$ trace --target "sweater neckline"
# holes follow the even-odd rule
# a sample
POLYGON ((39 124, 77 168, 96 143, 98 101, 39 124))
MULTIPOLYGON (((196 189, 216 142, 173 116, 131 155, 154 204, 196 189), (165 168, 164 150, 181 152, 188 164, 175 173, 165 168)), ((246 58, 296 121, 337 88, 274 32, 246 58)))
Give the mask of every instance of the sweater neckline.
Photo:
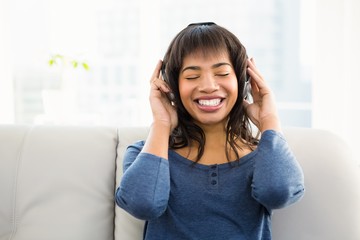
POLYGON ((200 163, 193 163, 195 162, 181 155, 175 151, 171 149, 170 148, 168 152, 169 156, 169 160, 173 159, 182 163, 186 165, 195 167, 196 168, 208 170, 215 167, 219 169, 226 169, 243 165, 250 161, 256 154, 258 150, 258 148, 255 149, 255 150, 242 157, 237 160, 232 161, 230 162, 218 164, 213 164, 209 165, 200 163))

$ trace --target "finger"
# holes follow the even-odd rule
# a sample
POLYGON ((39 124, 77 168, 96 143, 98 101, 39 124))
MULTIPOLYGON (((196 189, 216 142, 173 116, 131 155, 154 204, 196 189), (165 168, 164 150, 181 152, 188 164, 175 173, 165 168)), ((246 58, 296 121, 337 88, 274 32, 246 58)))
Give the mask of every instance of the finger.
POLYGON ((169 89, 166 83, 161 78, 161 68, 163 63, 162 60, 159 60, 155 68, 151 78, 150 80, 151 88, 155 90, 160 90, 164 92, 168 92, 169 90, 169 89))
POLYGON ((252 57, 248 59, 255 67, 256 65, 255 61, 253 57, 252 57))
POLYGON ((154 82, 153 84, 156 88, 157 89, 165 93, 167 93, 171 90, 169 88, 163 80, 159 80, 159 79, 155 81, 154 82))
MULTIPOLYGON (((251 67, 254 67, 254 65, 250 66, 248 66, 247 71, 250 76, 252 80, 251 82, 256 85, 256 87, 258 90, 268 88, 268 87, 265 81, 262 77, 258 70, 251 67)), ((253 88, 253 85, 252 86, 253 88)))
POLYGON ((254 80, 256 79, 250 81, 251 87, 251 93, 253 101, 256 102, 260 100, 261 99, 260 94, 260 90, 256 81, 254 80))
POLYGON ((166 82, 159 78, 153 78, 150 84, 151 84, 151 89, 154 90, 159 90, 164 93, 166 93, 170 92, 170 88, 168 86, 166 82))
POLYGON ((261 85, 263 81, 260 78, 251 68, 247 68, 247 71, 251 78, 251 82, 250 80, 252 90, 254 90, 253 93, 254 93, 258 92, 262 85, 261 85))
POLYGON ((253 73, 255 73, 259 78, 263 79, 263 78, 260 72, 256 66, 253 58, 246 60, 248 61, 248 65, 247 63, 249 69, 251 69, 253 73))
POLYGON ((155 81, 153 80, 159 78, 159 77, 162 64, 162 60, 159 60, 155 68, 151 78, 150 81, 150 82, 155 81))

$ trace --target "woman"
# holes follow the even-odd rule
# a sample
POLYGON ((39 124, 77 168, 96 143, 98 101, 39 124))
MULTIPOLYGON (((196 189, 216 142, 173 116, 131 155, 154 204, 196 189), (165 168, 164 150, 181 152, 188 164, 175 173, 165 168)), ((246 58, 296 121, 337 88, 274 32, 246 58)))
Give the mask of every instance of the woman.
POLYGON ((303 173, 300 167, 282 135, 280 122, 275 105, 273 94, 264 80, 252 59, 248 59, 245 48, 231 32, 213 23, 200 23, 189 25, 174 38, 165 54, 164 61, 159 61, 150 82, 150 103, 153 117, 153 121, 146 141, 139 141, 128 147, 124 160, 124 174, 116 194, 116 203, 135 217, 146 220, 144 239, 251 239, 271 239, 271 214, 274 209, 282 208, 298 201, 304 193, 303 173), (260 132, 261 139, 256 137, 251 127, 255 125, 260 132), (252 102, 247 97, 248 93, 252 95, 252 102))

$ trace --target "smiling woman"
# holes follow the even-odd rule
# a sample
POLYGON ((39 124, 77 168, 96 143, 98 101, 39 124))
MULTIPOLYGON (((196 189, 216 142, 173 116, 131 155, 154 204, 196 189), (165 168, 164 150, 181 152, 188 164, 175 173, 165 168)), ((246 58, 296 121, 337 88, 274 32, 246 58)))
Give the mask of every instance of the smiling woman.
POLYGON ((302 170, 291 151, 281 131, 280 123, 271 90, 256 66, 253 59, 248 59, 245 48, 235 35, 226 29, 213 23, 201 23, 189 25, 178 33, 169 45, 163 60, 158 62, 151 77, 149 98, 153 120, 146 140, 136 142, 127 147, 124 158, 123 167, 124 173, 116 193, 116 203, 133 216, 147 221, 144 231, 144 239, 271 239, 271 215, 273 210, 285 207, 298 201, 304 193, 304 182, 302 170), (253 101, 245 100, 243 94, 248 79, 247 74, 251 79, 253 101), (254 124, 261 133, 261 138, 255 137, 250 121, 254 124), (171 101, 165 96, 172 92, 174 97, 171 101), (161 71, 163 64, 166 71, 161 71))

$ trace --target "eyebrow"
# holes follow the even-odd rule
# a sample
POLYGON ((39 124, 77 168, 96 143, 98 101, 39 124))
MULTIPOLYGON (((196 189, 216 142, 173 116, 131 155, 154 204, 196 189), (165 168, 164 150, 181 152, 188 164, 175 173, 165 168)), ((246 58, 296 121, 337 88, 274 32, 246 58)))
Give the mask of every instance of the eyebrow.
MULTIPOLYGON (((221 63, 217 63, 211 66, 212 70, 213 69, 220 67, 224 65, 232 66, 231 64, 224 62, 219 62, 221 63)), ((181 71, 182 73, 187 70, 198 70, 202 69, 198 66, 190 66, 186 67, 181 71)))

